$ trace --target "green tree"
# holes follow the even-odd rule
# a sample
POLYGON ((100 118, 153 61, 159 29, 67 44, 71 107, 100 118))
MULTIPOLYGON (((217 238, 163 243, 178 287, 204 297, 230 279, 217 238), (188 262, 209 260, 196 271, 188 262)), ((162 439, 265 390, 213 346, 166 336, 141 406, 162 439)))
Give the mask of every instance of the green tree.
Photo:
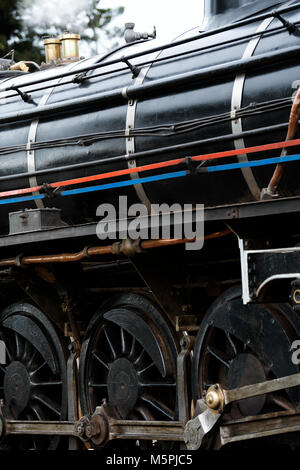
MULTIPOLYGON (((120 7, 116 9, 103 9, 99 8, 99 0, 91 0, 90 10, 88 16, 87 30, 91 32, 90 34, 82 34, 82 38, 92 44, 92 52, 96 54, 98 53, 98 43, 101 38, 101 34, 105 34, 107 38, 111 39, 122 35, 122 30, 121 30, 115 26, 112 30, 109 26, 112 20, 117 16, 124 12, 124 7, 120 7)), ((113 47, 117 46, 116 42, 113 47)))
MULTIPOLYGON (((115 17, 123 13, 124 8, 106 9, 101 8, 101 0, 75 0, 68 2, 41 0, 0 0, 0 57, 13 49, 15 50, 15 60, 31 60, 41 63, 44 59, 42 38, 50 34, 58 36, 65 30, 69 30, 80 33, 83 40, 90 44, 91 55, 98 53, 98 45, 101 38, 105 37, 110 39, 121 35, 122 31, 118 28, 111 28, 110 24, 115 17)), ((111 44, 112 48, 117 44, 111 44)))
POLYGON ((22 22, 19 16, 18 12, 19 0, 0 0, 0 55, 3 55, 9 51, 9 42, 12 37, 20 37, 22 25, 22 22))

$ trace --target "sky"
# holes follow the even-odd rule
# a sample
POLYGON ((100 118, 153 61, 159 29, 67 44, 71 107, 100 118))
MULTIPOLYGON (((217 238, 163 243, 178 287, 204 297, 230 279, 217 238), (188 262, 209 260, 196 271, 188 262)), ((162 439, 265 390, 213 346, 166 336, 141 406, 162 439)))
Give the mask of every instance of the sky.
MULTIPOLYGON (((203 8, 204 0, 170 0, 99 0, 99 8, 116 8, 122 6, 126 8, 124 14, 120 15, 107 26, 113 30, 115 25, 123 31, 126 22, 132 22, 136 24, 135 30, 141 33, 145 32, 152 33, 154 25, 157 30, 157 38, 162 42, 168 42, 174 39, 180 34, 200 25, 203 14, 203 8)), ((40 27, 42 31, 47 30, 48 34, 55 34, 57 27, 67 27, 70 31, 89 34, 88 30, 81 31, 87 21, 85 12, 92 0, 23 0, 22 15, 24 23, 28 26, 38 31, 40 27), (49 24, 53 26, 52 30, 49 24)), ((116 43, 116 38, 110 39, 105 34, 101 34, 98 43, 94 45, 81 41, 80 53, 86 57, 94 54, 97 50, 98 54, 102 54, 113 48, 116 43)), ((119 44, 125 43, 123 38, 118 39, 119 44)))
POLYGON ((203 0, 187 0, 183 3, 182 0, 101 0, 101 7, 104 8, 108 7, 112 8, 120 6, 125 6, 125 13, 113 23, 118 26, 123 27, 126 22, 134 22, 136 26, 135 30, 139 32, 152 32, 155 25, 157 29, 157 38, 163 40, 169 40, 175 37, 179 34, 192 28, 200 25, 203 12, 203 0))

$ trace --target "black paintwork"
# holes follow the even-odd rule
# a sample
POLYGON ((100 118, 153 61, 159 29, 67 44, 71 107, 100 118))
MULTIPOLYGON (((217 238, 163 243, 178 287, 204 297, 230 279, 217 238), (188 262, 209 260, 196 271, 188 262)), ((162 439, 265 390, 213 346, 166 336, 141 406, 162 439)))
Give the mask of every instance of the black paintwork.
MULTIPOLYGON (((207 81, 193 82, 140 98, 137 105, 135 127, 139 128, 180 122, 230 112, 233 85, 236 73, 211 79, 207 81)), ((241 40, 240 37, 255 32, 261 21, 250 24, 183 44, 161 52, 159 56, 166 60, 152 65, 144 81, 145 85, 155 81, 241 59, 249 40, 241 40), (192 53, 195 48, 217 45, 207 51, 192 53), (178 59, 168 59, 169 56, 181 52, 188 52, 178 59), (224 47, 222 42, 236 38, 235 42, 224 47)), ((144 186, 151 203, 202 203, 210 207, 254 200, 240 170, 229 172, 200 175, 178 180, 153 183, 144 186)), ((125 99, 116 103, 98 104, 92 103, 87 110, 75 110, 41 118, 37 130, 37 141, 44 141, 98 132, 125 130, 126 125, 127 103, 125 99)), ((126 161, 113 165, 109 163, 96 167, 72 171, 64 171, 63 166, 121 155, 126 153, 125 138, 103 140, 88 146, 60 147, 35 151, 36 170, 61 167, 61 171, 55 174, 43 175, 37 178, 39 184, 47 183, 120 169, 128 167, 126 161)), ((242 106, 291 96, 294 91, 292 87, 294 81, 300 78, 298 59, 292 58, 247 71, 242 106)), ((54 89, 46 104, 53 105, 101 93, 106 93, 133 85, 132 74, 129 69, 124 72, 93 79, 80 85, 71 83, 54 89)), ((65 220, 72 223, 84 222, 94 220, 97 206, 104 201, 116 202, 119 192, 101 191, 82 196, 64 197, 57 196, 54 200, 45 200, 46 204, 61 208, 65 220)), ((136 152, 210 138, 214 138, 232 133, 230 121, 181 135, 165 137, 136 137, 136 152)), ((283 28, 279 31, 262 36, 253 56, 270 54, 278 50, 300 45, 300 38, 283 28)), ((27 144, 31 120, 0 125, 0 147, 27 144)), ((187 155, 234 149, 233 142, 220 142, 213 145, 203 145, 184 152, 174 151, 158 157, 140 158, 140 165, 187 155)), ((247 130, 275 124, 288 122, 290 107, 277 111, 243 119, 243 129, 247 130)), ((24 150, 13 154, 1 156, 0 177, 27 171, 27 155, 24 150)), ((282 196, 295 196, 300 194, 297 174, 299 166, 298 162, 289 164, 279 189, 282 196)), ((36 104, 24 102, 19 95, 1 103, 1 115, 36 109, 36 104)), ((245 138, 245 146, 285 140, 286 129, 268 134, 245 138)), ((35 202, 0 206, 0 222, 2 234, 7 230, 8 213, 25 208, 35 208, 35 202)), ((273 165, 253 170, 260 188, 267 186, 274 170, 273 165)), ((271 2, 265 1, 242 6, 243 12, 248 8, 248 12, 243 17, 266 10, 271 2), (253 6, 257 3, 261 5, 253 12, 253 6)), ((30 186, 27 178, 1 183, 1 191, 30 186)), ((300 11, 296 10, 284 15, 288 21, 300 22, 300 11)), ((138 200, 134 188, 124 188, 119 194, 129 194, 129 202, 138 200)), ((32 97, 37 104, 48 90, 31 92, 32 97)), ((58 74, 58 69, 51 71, 37 72, 34 77, 58 74)), ((6 80, 5 86, 18 85, 24 78, 6 80)), ((269 30, 282 25, 278 19, 273 19, 269 30)), ((142 49, 153 47, 153 42, 134 47, 142 49)), ((198 34, 199 28, 187 33, 186 37, 198 34)), ((262 156, 279 156, 279 150, 262 156)), ((110 71, 121 66, 115 65, 106 67, 110 71)), ((142 59, 131 60, 135 65, 142 59)), ((252 154, 249 159, 255 159, 259 156, 252 154)), ((90 76, 96 75, 97 71, 91 71, 90 76)), ((234 162, 236 157, 225 161, 234 162)), ((158 57, 156 52, 151 58, 158 57)), ((284 6, 287 2, 278 2, 284 6)))

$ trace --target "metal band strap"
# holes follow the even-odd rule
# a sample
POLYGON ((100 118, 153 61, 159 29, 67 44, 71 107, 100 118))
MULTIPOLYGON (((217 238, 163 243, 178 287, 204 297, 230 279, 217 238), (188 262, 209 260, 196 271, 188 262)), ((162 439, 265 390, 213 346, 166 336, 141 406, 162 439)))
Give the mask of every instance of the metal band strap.
MULTIPOLYGON (((236 113, 242 106, 243 94, 246 75, 244 72, 236 76, 233 88, 231 109, 232 127, 233 134, 239 134, 243 132, 242 119, 240 118, 236 119, 236 113)), ((251 168, 242 168, 241 170, 251 193, 255 199, 259 200, 261 191, 256 181, 251 168)), ((251 39, 247 46, 242 58, 247 59, 253 55, 262 36, 258 36, 258 37, 251 39)), ((258 34, 266 30, 274 19, 272 17, 264 20, 256 31, 258 34)), ((245 143, 243 138, 239 138, 234 141, 235 148, 240 149, 245 148, 245 143)), ((237 157, 240 163, 249 161, 246 153, 237 157)))
MULTIPOLYGON (((127 137, 126 138, 126 157, 128 161, 128 168, 136 168, 136 160, 130 157, 131 154, 135 153, 135 137, 130 136, 130 132, 133 128, 134 130, 135 122, 136 111, 138 100, 130 100, 129 98, 127 112, 125 133, 127 137)), ((151 203, 146 194, 142 184, 136 184, 134 187, 138 197, 141 202, 150 210, 151 203)), ((134 87, 142 84, 150 68, 150 64, 149 66, 143 68, 140 72, 134 83, 134 87)), ((132 180, 139 179, 139 173, 132 173, 130 176, 132 180)))
MULTIPOLYGON (((39 122, 39 118, 31 122, 28 135, 27 150, 27 164, 28 172, 35 172, 36 168, 35 161, 35 151, 31 148, 32 144, 36 141, 37 131, 39 122)), ((38 105, 39 107, 44 106, 47 102, 55 88, 54 86, 44 94, 40 101, 38 105)), ((37 179, 34 175, 33 177, 29 177, 29 186, 34 187, 38 186, 37 179)), ((37 208, 45 208, 43 201, 40 199, 36 199, 35 202, 37 208)), ((77 63, 71 65, 67 70, 71 70, 79 64, 77 63)), ((56 84, 60 82, 63 78, 60 78, 53 83, 56 84)), ((35 195, 39 195, 39 191, 32 194, 35 195)))
MULTIPOLYGON (((231 109, 232 127, 233 134, 240 134, 243 130, 241 118, 236 119, 236 113, 242 106, 243 93, 246 76, 244 73, 240 73, 236 77, 233 88, 231 109)), ((245 180, 253 197, 258 200, 260 199, 261 191, 256 181, 251 168, 241 168, 245 180)), ((247 46, 242 58, 245 59, 250 58, 254 53, 259 43, 261 37, 260 35, 256 38, 251 39, 247 46)), ((257 31, 258 34, 264 32, 274 20, 274 16, 264 20, 258 28, 257 31)), ((234 140, 235 148, 238 149, 245 148, 245 143, 243 138, 234 140)), ((238 160, 240 163, 247 162, 249 157, 245 154, 238 156, 238 160)), ((295 0, 291 0, 284 4, 285 7, 293 3, 295 0)))

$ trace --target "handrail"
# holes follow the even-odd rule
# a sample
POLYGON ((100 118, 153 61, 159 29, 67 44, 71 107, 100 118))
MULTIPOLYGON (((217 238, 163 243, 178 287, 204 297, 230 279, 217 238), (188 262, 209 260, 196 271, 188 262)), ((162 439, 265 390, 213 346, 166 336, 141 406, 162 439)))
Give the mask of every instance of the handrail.
MULTIPOLYGON (((196 35, 192 37, 179 40, 149 49, 125 56, 127 60, 132 59, 178 46, 220 33, 263 20, 270 17, 275 17, 279 14, 289 13, 300 8, 300 2, 297 4, 271 11, 263 14, 257 15, 235 23, 221 27, 196 35)), ((29 82, 18 84, 18 88, 30 86, 45 82, 45 81, 54 80, 74 75, 74 71, 70 71, 49 77, 45 77, 29 82)), ((76 74, 86 72, 111 65, 114 65, 122 62, 122 58, 118 58, 110 61, 98 63, 85 67, 76 70, 76 74)), ((0 91, 13 91, 11 86, 0 91)))

